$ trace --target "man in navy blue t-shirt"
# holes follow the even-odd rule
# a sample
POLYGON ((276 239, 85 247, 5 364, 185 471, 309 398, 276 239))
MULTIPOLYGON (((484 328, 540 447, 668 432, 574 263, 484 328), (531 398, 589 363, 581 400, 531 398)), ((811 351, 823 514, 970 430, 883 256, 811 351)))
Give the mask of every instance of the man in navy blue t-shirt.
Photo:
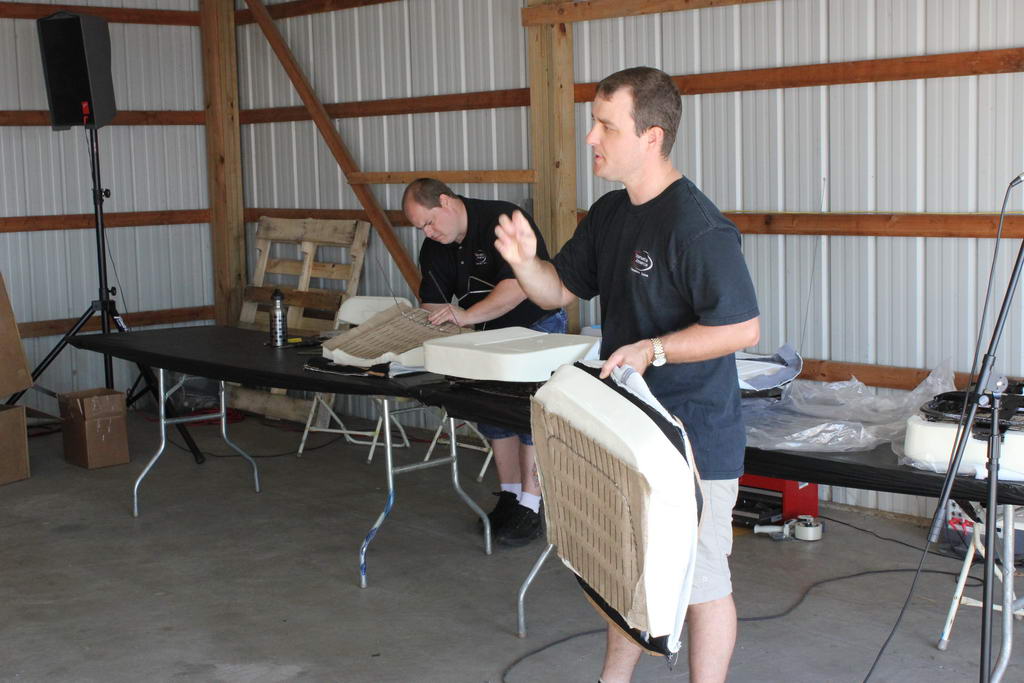
MULTIPOLYGON (((725 681, 735 641, 736 619, 728 561, 732 543, 731 510, 735 503, 745 444, 733 352, 758 343, 759 314, 753 286, 742 255, 739 233, 706 196, 677 170, 669 157, 681 115, 680 96, 670 77, 657 69, 638 67, 614 73, 599 84, 592 111, 593 124, 586 141, 593 149, 594 174, 626 186, 600 198, 552 262, 538 259, 530 226, 521 215, 502 216, 495 242, 529 298, 542 307, 564 306, 576 298, 601 297, 603 378, 616 366, 628 365, 642 372, 654 396, 683 420, 692 444, 705 500, 688 620, 690 677, 694 682, 725 681)), ((601 680, 605 683, 628 682, 642 650, 618 629, 610 626, 601 680)))
MULTIPOLYGON (((478 330, 520 326, 547 332, 566 332, 567 317, 563 309, 545 310, 527 299, 512 270, 495 248, 494 231, 500 216, 519 210, 514 204, 502 201, 473 199, 457 195, 442 181, 422 177, 409 184, 403 196, 403 210, 412 223, 425 234, 419 257, 422 278, 419 293, 421 306, 431 312, 429 322, 438 325, 451 321, 461 326, 472 325, 478 330)), ((478 429, 491 443, 501 488, 496 506, 489 516, 496 540, 502 545, 522 546, 539 537, 542 531, 540 485, 536 470, 534 445, 530 433, 520 433, 495 425, 478 423, 478 429)), ((520 213, 535 236, 538 257, 549 258, 543 239, 530 218, 520 213)))

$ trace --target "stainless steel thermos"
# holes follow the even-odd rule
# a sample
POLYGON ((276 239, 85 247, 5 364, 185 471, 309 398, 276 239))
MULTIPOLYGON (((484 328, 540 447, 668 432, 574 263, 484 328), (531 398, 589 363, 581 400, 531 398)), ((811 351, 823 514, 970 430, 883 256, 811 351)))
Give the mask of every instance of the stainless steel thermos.
POLYGON ((272 304, 270 312, 270 322, 269 329, 271 346, 278 347, 284 346, 288 337, 287 328, 286 314, 283 301, 283 294, 279 289, 275 289, 272 295, 272 304))

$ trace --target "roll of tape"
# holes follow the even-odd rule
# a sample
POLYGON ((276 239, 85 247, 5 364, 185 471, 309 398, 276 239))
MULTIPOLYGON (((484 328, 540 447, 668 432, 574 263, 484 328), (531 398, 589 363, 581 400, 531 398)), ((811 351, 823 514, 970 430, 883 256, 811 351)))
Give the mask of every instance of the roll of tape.
POLYGON ((804 541, 816 541, 822 539, 822 525, 812 517, 808 516, 801 516, 794 527, 794 535, 796 539, 804 541))

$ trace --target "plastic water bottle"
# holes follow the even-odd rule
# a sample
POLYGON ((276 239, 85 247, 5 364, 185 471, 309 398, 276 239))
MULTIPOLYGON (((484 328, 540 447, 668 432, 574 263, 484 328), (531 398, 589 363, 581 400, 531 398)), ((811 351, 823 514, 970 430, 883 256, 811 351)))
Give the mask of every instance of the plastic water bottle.
POLYGON ((287 325, 282 293, 279 289, 275 289, 272 295, 272 306, 270 312, 270 345, 276 347, 281 347, 285 345, 287 338, 287 325))

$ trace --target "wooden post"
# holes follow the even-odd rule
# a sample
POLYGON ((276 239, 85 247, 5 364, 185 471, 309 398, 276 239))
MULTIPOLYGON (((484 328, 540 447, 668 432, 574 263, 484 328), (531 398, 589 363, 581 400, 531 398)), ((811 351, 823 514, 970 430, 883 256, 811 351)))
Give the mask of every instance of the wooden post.
POLYGON ((261 0, 245 0, 255 21, 260 27, 286 72, 328 147, 385 245, 414 294, 419 290, 420 272, 394 233, 391 223, 366 184, 354 182, 351 176, 360 170, 348 151, 338 132, 334 127, 329 116, 316 95, 261 0))
POLYGON ((210 209, 212 254, 214 273, 214 303, 216 322, 221 325, 235 324, 240 310, 242 290, 245 284, 245 243, 237 77, 236 43, 233 4, 218 0, 200 0, 200 29, 203 57, 208 186, 210 209))
MULTIPOLYGON (((574 233, 577 224, 576 203, 576 134, 574 120, 573 25, 560 23, 528 27, 531 139, 534 169, 538 179, 534 187, 534 216, 553 255, 574 233)), ((578 301, 569 306, 570 330, 579 330, 578 301)), ((529 0, 528 6, 550 4, 553 0, 529 0)))

